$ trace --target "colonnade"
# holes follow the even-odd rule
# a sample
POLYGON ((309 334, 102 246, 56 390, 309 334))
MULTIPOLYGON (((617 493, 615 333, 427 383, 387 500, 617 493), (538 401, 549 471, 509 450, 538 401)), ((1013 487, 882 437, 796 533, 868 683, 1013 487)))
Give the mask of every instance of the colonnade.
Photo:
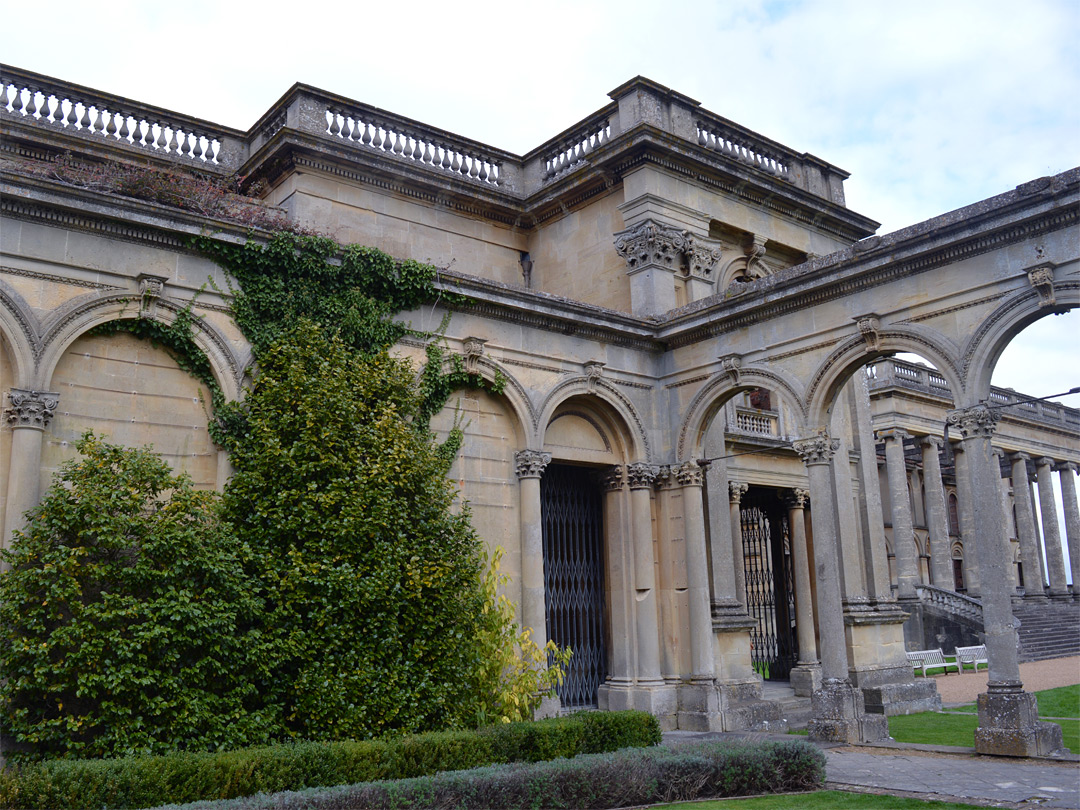
MULTIPOLYGON (((1076 485, 1076 464, 992 447, 988 473, 997 480, 997 488, 990 503, 1000 503, 1000 510, 989 509, 1004 528, 1013 524, 1013 510, 1026 600, 1068 600, 1080 596, 1080 589, 1069 590, 1065 567, 1070 566, 1073 582, 1080 582, 1080 512, 1077 508, 1076 485), (1061 534, 1058 521, 1058 505, 1052 478, 1058 472, 1066 520, 1065 538, 1061 534), (1033 487, 1037 483, 1041 522, 1033 507, 1033 487), (1063 540, 1067 540, 1068 556, 1064 553, 1063 540), (1043 571, 1048 574, 1048 584, 1044 586, 1043 571), (1009 503, 1009 478, 1013 497, 1009 503), (1003 478, 1002 469, 1009 469, 1009 475, 1003 478)), ((931 582, 937 587, 955 591, 951 565, 951 541, 940 462, 943 437, 930 435, 914 436, 901 429, 878 430, 877 438, 884 443, 897 583, 897 599, 915 599, 915 587, 922 582, 914 536, 914 524, 908 490, 909 468, 905 461, 904 440, 919 444, 923 471, 921 482, 929 541, 929 565, 931 582)), ((967 594, 982 596, 986 591, 977 547, 982 537, 974 514, 986 504, 974 494, 971 450, 960 440, 950 446, 954 454, 967 594)), ((1007 593, 1013 594, 1020 583, 1011 578, 1007 593)))

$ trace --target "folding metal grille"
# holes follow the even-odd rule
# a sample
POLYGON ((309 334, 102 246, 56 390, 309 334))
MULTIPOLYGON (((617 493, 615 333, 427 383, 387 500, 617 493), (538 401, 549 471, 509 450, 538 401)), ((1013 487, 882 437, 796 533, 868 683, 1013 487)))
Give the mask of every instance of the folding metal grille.
POLYGON ((787 680, 798 656, 795 631, 795 606, 790 541, 786 514, 773 491, 752 489, 743 498, 740 512, 747 605, 750 615, 757 619, 758 626, 751 631, 752 661, 755 669, 767 680, 787 680))
POLYGON ((565 708, 596 707, 598 686, 605 680, 607 655, 605 641, 602 495, 594 475, 586 468, 555 464, 550 464, 541 480, 542 531, 545 584, 546 621, 548 638, 573 650, 565 680, 557 692, 565 708))

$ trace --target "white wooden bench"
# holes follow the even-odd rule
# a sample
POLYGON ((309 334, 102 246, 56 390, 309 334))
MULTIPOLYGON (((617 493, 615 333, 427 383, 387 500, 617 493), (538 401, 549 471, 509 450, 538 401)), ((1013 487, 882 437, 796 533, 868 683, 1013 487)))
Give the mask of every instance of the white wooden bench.
POLYGON ((976 645, 978 646, 956 647, 956 660, 961 666, 966 663, 974 666, 976 673, 978 670, 978 664, 981 663, 988 665, 987 651, 985 645, 976 645))
POLYGON ((955 668, 959 674, 962 670, 961 665, 955 660, 951 661, 947 660, 942 650, 939 648, 931 650, 910 651, 906 653, 909 664, 916 669, 921 668, 924 678, 928 668, 942 668, 947 675, 949 667, 955 668))

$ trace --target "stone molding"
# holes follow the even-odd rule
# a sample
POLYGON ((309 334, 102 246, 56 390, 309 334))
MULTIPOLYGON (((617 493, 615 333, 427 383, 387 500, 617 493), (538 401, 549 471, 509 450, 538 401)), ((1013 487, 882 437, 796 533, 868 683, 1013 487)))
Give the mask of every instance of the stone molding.
POLYGON ((946 415, 946 424, 950 427, 956 427, 960 432, 962 439, 977 438, 991 438, 1000 415, 984 404, 978 404, 967 408, 948 411, 946 415))
POLYGON ((541 478, 552 457, 550 453, 528 449, 516 452, 514 456, 516 476, 520 479, 529 478, 541 478))
POLYGON ((58 405, 60 394, 13 388, 8 393, 10 405, 4 412, 5 420, 10 428, 31 428, 43 430, 47 427, 53 416, 58 405))
POLYGON ((805 466, 810 466, 820 464, 827 464, 832 458, 840 446, 840 441, 829 437, 825 430, 814 436, 794 441, 792 447, 802 460, 805 466))
POLYGON ((660 473, 660 466, 649 464, 645 462, 636 462, 626 466, 628 483, 631 490, 647 489, 651 489, 654 485, 660 473))

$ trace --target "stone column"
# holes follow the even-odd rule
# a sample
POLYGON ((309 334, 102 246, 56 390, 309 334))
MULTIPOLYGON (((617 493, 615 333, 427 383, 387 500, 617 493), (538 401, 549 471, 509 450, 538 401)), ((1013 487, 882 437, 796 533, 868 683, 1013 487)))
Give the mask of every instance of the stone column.
POLYGON ((5 517, 0 547, 9 547, 14 530, 22 529, 25 524, 24 514, 38 504, 42 445, 44 431, 51 420, 59 401, 59 394, 13 388, 8 392, 9 406, 4 412, 4 417, 12 433, 5 517))
POLYGON ((1057 465, 1062 493, 1066 528, 1066 534, 1069 550, 1070 565, 1072 576, 1074 599, 1080 599, 1080 509, 1078 505, 1075 481, 1076 477, 1077 467, 1076 463, 1067 462, 1057 465))
POLYGON ((916 551, 913 541, 913 528, 903 442, 908 435, 904 430, 890 429, 878 432, 878 438, 885 442, 886 465, 890 496, 890 511, 893 533, 893 545, 897 564, 898 600, 917 600, 915 587, 920 581, 916 551))
MULTIPOLYGON (((1004 450, 995 447, 992 451, 997 461, 999 472, 998 482, 999 488, 999 496, 1000 516, 1008 544, 1010 560, 1018 557, 1019 539, 1012 530, 1013 526, 1010 493, 1011 470, 1009 476, 1002 476, 1000 471, 1009 467, 1006 458, 1007 454, 1004 450), (1018 548, 1013 548, 1014 539, 1018 548)), ((1019 587, 1019 580, 1014 570, 1012 576, 1014 587, 1013 595, 1015 596, 1019 587)))
POLYGON ((831 461, 840 441, 830 438, 824 429, 815 436, 794 442, 793 447, 807 467, 812 508, 811 517, 814 536, 814 553, 817 576, 817 614, 821 637, 822 688, 814 692, 812 698, 813 718, 809 725, 810 740, 848 742, 868 742, 886 738, 889 734, 885 715, 867 715, 862 690, 853 687, 849 679, 839 565, 840 542, 831 461))
POLYGON ((931 567, 931 577, 934 586, 952 591, 954 587, 951 563, 951 544, 945 498, 940 466, 940 453, 943 443, 943 439, 933 436, 923 436, 920 441, 924 471, 923 482, 925 496, 930 543, 931 567))
POLYGON ((1070 595, 1068 590, 1060 529, 1057 513, 1056 497, 1053 487, 1053 472, 1054 460, 1048 457, 1041 457, 1036 462, 1040 509, 1049 581, 1048 596, 1053 599, 1069 599, 1070 595))
POLYGON ((540 479, 551 458, 550 453, 533 450, 523 450, 515 453, 515 471, 520 483, 521 557, 522 596, 521 621, 523 628, 532 628, 532 639, 542 648, 547 642, 540 490, 540 479))
POLYGON ((858 470, 859 478, 859 517, 861 525, 867 592, 879 610, 897 609, 892 592, 884 530, 884 525, 880 481, 878 472, 876 444, 872 427, 872 418, 867 377, 865 373, 855 373, 849 386, 851 408, 855 415, 853 442, 859 456, 858 470))
POLYGON ((791 535, 792 562, 794 570, 796 613, 796 628, 799 653, 797 666, 790 671, 790 682, 797 696, 808 696, 821 687, 821 666, 818 660, 806 533, 804 508, 809 496, 809 490, 792 489, 785 498, 791 535))
POLYGON ((636 675, 639 685, 655 686, 663 684, 659 656, 658 610, 655 589, 655 561, 653 545, 653 525, 651 505, 651 491, 659 471, 657 466, 639 462, 627 466, 627 475, 630 492, 631 530, 633 539, 634 580, 636 611, 636 634, 638 655, 636 675))
POLYGON ((975 598, 980 595, 979 560, 977 553, 977 533, 975 527, 975 508, 976 500, 972 493, 968 466, 969 462, 963 442, 957 442, 954 446, 954 457, 961 542, 964 550, 964 568, 965 588, 968 596, 975 598))
POLYGON ((702 495, 703 473, 696 462, 690 461, 674 469, 677 481, 682 488, 682 495, 686 556, 691 662, 691 678, 689 683, 681 685, 678 692, 678 729, 702 731, 723 731, 723 721, 715 681, 711 616, 702 495))
POLYGON ((987 507, 999 498, 1000 469, 990 443, 998 414, 983 403, 971 407, 947 412, 947 424, 959 431, 967 461, 965 472, 973 502, 988 506, 974 511, 974 528, 979 538, 977 548, 986 644, 989 659, 988 690, 978 696, 979 726, 974 734, 977 753, 1013 756, 1030 756, 1049 753, 1062 747, 1061 727, 1054 724, 1038 722, 1036 696, 1024 691, 1020 678, 1017 648, 1017 636, 1011 607, 1012 577, 1008 541, 997 510, 987 507))
POLYGON ((622 467, 617 465, 601 472, 599 481, 603 496, 603 515, 605 539, 605 588, 608 594, 608 607, 607 616, 611 631, 610 666, 607 678, 600 690, 607 692, 602 699, 598 693, 598 702, 610 711, 634 708, 629 699, 629 693, 633 680, 634 667, 633 640, 634 604, 632 581, 632 548, 628 548, 632 517, 627 514, 626 493, 622 467))
POLYGON ((1011 477, 1013 485, 1014 508, 1016 516, 1016 527, 1024 576, 1025 599, 1035 601, 1046 601, 1041 562, 1037 547, 1038 541, 1035 531, 1035 523, 1027 465, 1030 458, 1026 453, 1011 453, 1011 477))
POLYGON ((733 566, 734 570, 736 597, 745 611, 747 605, 745 577, 745 570, 741 522, 741 497, 748 491, 748 484, 742 482, 730 481, 729 486, 729 511, 733 566))

